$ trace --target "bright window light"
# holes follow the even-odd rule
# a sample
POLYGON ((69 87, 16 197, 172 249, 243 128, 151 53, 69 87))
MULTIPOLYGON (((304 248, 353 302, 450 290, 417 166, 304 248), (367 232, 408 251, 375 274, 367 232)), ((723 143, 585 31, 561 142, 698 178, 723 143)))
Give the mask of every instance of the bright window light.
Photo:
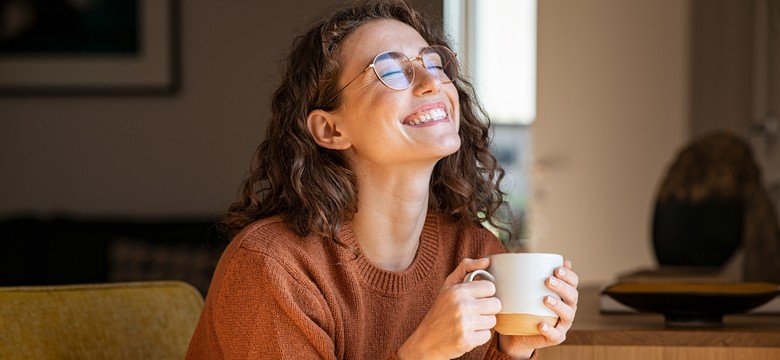
POLYGON ((509 124, 530 125, 536 117, 536 0, 444 0, 445 31, 449 33, 459 57, 464 63, 476 88, 477 94, 485 107, 492 120, 498 123, 509 124))

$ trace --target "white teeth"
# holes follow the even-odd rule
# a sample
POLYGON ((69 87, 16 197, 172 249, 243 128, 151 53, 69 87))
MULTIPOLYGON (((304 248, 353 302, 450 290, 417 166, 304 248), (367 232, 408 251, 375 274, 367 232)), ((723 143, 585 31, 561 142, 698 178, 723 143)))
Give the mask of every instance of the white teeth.
POLYGON ((445 110, 440 108, 436 108, 434 109, 430 109, 427 113, 418 114, 412 119, 407 122, 414 125, 418 125, 422 123, 426 123, 433 120, 440 120, 446 118, 447 115, 445 110))

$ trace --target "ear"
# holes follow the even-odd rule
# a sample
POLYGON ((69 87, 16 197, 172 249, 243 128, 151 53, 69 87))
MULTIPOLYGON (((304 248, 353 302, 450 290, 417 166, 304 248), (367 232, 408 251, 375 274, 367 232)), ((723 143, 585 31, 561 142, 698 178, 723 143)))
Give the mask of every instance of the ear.
POLYGON ((339 119, 338 115, 319 109, 315 109, 310 112, 306 118, 308 130, 317 144, 325 148, 335 150, 344 150, 350 147, 351 143, 341 132, 337 124, 339 119))

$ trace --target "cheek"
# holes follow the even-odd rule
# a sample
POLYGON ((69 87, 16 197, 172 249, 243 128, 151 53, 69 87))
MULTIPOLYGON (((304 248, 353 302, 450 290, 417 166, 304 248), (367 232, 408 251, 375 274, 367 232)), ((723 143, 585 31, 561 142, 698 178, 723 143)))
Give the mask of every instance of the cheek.
POLYGON ((459 130, 461 122, 461 114, 460 109, 459 96, 456 88, 455 88, 454 84, 450 84, 447 88, 447 93, 453 107, 452 112, 454 119, 453 118, 456 130, 459 130))
POLYGON ((462 114, 459 107, 456 103, 453 107, 450 114, 451 120, 456 133, 460 135, 460 129, 462 124, 464 120, 462 116, 462 114))
POLYGON ((456 131, 460 132, 459 131, 459 130, 461 122, 461 115, 460 111, 459 106, 456 105, 454 111, 453 111, 455 115, 455 125, 456 131))

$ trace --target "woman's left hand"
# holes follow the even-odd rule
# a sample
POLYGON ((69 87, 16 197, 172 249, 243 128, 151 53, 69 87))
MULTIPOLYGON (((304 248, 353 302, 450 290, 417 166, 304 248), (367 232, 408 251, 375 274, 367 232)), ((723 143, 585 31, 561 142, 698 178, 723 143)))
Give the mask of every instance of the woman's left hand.
POLYGON ((501 351, 515 358, 523 358, 537 349, 557 345, 563 342, 569 329, 572 325, 576 312, 579 294, 577 288, 579 280, 578 276, 572 269, 572 261, 566 260, 563 266, 555 270, 554 275, 546 280, 546 286, 558 294, 560 299, 550 296, 545 297, 545 304, 560 317, 555 328, 543 323, 538 326, 542 335, 526 336, 500 335, 498 345, 501 351))

